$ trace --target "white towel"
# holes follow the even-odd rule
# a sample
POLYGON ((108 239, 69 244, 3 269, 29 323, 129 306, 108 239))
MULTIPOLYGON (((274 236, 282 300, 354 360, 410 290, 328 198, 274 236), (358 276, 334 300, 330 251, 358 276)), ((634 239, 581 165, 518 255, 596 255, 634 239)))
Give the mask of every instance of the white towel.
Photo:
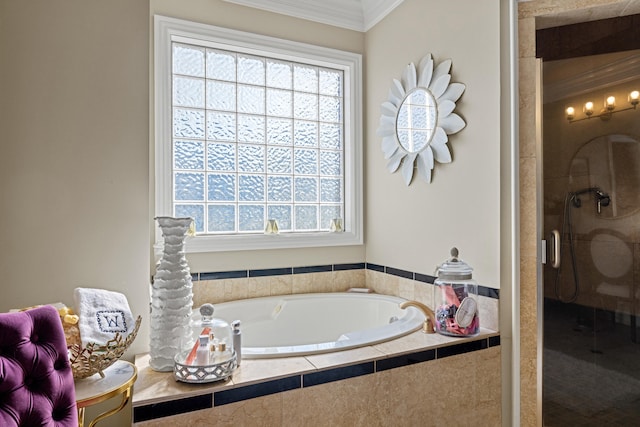
POLYGON ((83 347, 90 343, 95 343, 99 345, 104 345, 118 333, 124 338, 133 330, 135 323, 126 298, 122 293, 115 292, 102 289, 82 288, 75 288, 74 293, 74 301, 79 320, 78 325, 83 347))

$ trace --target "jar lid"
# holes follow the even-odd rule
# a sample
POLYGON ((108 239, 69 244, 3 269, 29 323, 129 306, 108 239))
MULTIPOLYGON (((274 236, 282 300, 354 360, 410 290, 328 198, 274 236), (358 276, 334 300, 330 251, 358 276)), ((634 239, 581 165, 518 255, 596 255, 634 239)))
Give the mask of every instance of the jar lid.
POLYGON ((471 267, 465 262, 458 257, 460 252, 455 247, 451 249, 451 258, 446 260, 436 269, 436 273, 439 279, 452 280, 471 280, 473 268, 471 267))
POLYGON ((222 319, 213 317, 214 312, 214 308, 213 304, 209 303, 205 303, 199 308, 200 318, 200 323, 202 326, 206 326, 210 327, 230 329, 229 323, 222 319))
POLYGON ((199 311, 201 315, 202 323, 204 324, 208 324, 212 323, 214 310, 214 306, 213 305, 209 303, 204 303, 199 309, 199 311))

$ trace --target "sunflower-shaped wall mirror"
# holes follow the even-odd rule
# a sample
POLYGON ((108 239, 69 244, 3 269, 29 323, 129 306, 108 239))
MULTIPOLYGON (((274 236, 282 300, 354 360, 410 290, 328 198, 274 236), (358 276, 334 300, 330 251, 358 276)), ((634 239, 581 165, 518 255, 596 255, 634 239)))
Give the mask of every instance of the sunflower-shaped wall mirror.
POLYGON ((430 182, 435 162, 448 163, 452 161, 451 154, 447 145, 448 135, 455 134, 465 127, 466 123, 461 117, 453 112, 456 106, 456 102, 462 95, 466 87, 461 83, 452 83, 450 73, 452 61, 448 59, 435 66, 431 54, 427 54, 419 63, 418 68, 411 62, 405 69, 400 80, 393 79, 387 100, 381 106, 380 125, 377 132, 382 138, 382 147, 388 170, 393 174, 399 169, 407 186, 411 183, 416 167, 419 174, 426 182, 430 182))

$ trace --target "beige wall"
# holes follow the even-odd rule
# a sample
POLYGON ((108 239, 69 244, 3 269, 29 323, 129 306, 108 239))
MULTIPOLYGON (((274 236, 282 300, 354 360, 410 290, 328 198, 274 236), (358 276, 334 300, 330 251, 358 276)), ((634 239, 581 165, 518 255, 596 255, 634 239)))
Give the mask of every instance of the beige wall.
POLYGON ((460 248, 462 258, 474 267, 474 277, 483 284, 499 288, 500 233, 500 3, 492 0, 464 1, 407 0, 366 34, 366 125, 365 160, 367 261, 432 275, 436 266, 448 257, 450 248, 454 246, 460 248), (465 119, 467 127, 455 135, 451 135, 449 144, 453 159, 451 164, 436 164, 430 185, 415 176, 411 186, 406 186, 399 172, 392 174, 388 172, 381 148, 381 139, 375 133, 379 124, 380 104, 385 101, 393 78, 400 79, 404 67, 410 62, 417 64, 426 53, 431 53, 436 63, 452 58, 452 81, 466 83, 466 90, 457 104, 456 112, 465 119))
MULTIPOLYGON (((0 311, 37 304, 60 301, 72 306, 73 289, 78 286, 103 288, 125 293, 135 313, 146 314, 148 310, 149 259, 148 82, 148 2, 119 0, 106 2, 96 0, 22 1, 1 0, 0 5, 0 122, 2 149, 0 159, 2 218, 0 222, 2 295, 0 311)), ((144 338, 134 343, 134 350, 141 351, 147 346, 144 338)))
MULTIPOLYGON (((127 296, 133 312, 146 316, 139 336, 130 350, 132 354, 147 350, 149 265, 149 100, 148 62, 149 26, 147 1, 114 0, 107 2, 98 0, 26 1, 0 0, 0 200, 2 205, 0 227, 0 274, 2 278, 0 311, 58 301, 73 305, 73 289, 80 286, 102 288, 122 292, 127 296)), ((125 411, 110 420, 114 425, 126 425, 131 415, 125 411)), ((92 418, 98 413, 96 408, 88 410, 87 417, 92 418)), ((103 411, 116 403, 108 402, 103 411)))

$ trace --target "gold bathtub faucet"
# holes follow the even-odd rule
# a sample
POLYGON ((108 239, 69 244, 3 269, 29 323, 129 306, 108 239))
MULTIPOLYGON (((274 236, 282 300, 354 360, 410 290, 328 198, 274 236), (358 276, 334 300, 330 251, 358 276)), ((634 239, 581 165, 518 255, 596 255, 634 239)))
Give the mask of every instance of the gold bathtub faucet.
POLYGON ((419 309, 425 314, 426 318, 423 324, 422 332, 429 334, 436 333, 434 328, 435 324, 435 315, 433 311, 429 307, 424 304, 417 301, 410 300, 412 301, 405 301, 400 304, 400 308, 404 309, 410 306, 415 307, 419 309))

